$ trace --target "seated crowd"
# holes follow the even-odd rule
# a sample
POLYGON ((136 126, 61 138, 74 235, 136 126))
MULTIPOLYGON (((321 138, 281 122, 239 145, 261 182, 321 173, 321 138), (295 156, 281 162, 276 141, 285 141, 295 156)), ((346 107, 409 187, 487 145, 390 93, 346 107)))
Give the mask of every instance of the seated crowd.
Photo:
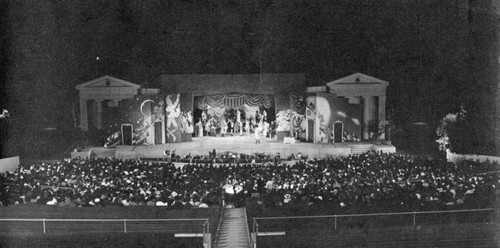
POLYGON ((277 161, 273 163, 255 164, 250 163, 215 166, 211 164, 187 164, 179 168, 170 163, 157 163, 142 161, 124 161, 113 159, 70 159, 59 162, 23 165, 13 172, 9 172, 0 175, 0 200, 4 206, 11 204, 36 204, 80 206, 104 206, 109 205, 132 206, 161 206, 173 209, 200 207, 207 207, 221 204, 221 196, 232 205, 240 205, 253 196, 258 196, 259 203, 265 207, 282 207, 298 204, 305 206, 326 206, 332 209, 358 209, 350 212, 368 212, 375 208, 399 210, 434 210, 452 208, 480 208, 493 206, 495 199, 495 190, 499 185, 498 175, 496 165, 466 161, 454 164, 439 160, 430 160, 424 157, 399 153, 389 154, 370 152, 364 154, 318 160, 296 160, 294 164, 282 164, 277 161))

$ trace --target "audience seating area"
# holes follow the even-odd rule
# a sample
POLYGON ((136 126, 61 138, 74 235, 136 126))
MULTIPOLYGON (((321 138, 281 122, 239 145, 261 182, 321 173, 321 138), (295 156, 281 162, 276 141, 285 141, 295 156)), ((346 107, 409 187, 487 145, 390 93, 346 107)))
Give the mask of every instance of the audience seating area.
POLYGON ((131 206, 160 206, 169 209, 179 209, 220 205, 222 195, 226 203, 240 206, 252 196, 260 196, 255 203, 266 208, 281 207, 296 209, 295 215, 315 210, 324 213, 357 213, 374 212, 485 208, 493 206, 495 198, 494 192, 499 187, 498 173, 490 173, 498 170, 497 164, 481 163, 465 161, 455 164, 408 154, 389 154, 370 152, 364 154, 318 160, 296 160, 294 164, 282 164, 277 161, 258 164, 246 163, 215 166, 211 164, 187 164, 181 167, 175 166, 171 163, 156 163, 149 161, 123 161, 109 158, 69 159, 54 163, 24 164, 15 171, 0 175, 1 192, 0 199, 3 206, 18 204, 36 204, 91 207, 108 205, 131 206))

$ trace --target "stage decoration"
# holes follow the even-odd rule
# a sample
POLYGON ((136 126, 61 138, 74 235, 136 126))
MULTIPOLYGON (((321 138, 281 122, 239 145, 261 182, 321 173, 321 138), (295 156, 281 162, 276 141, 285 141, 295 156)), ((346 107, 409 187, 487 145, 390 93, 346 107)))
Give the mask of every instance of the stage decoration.
POLYGON ((296 139, 305 139, 305 134, 307 127, 307 120, 305 116, 305 115, 298 114, 297 112, 293 111, 291 111, 292 115, 291 120, 293 135, 296 139))
POLYGON ((117 131, 113 133, 108 137, 107 136, 106 143, 105 142, 104 147, 110 147, 115 146, 116 143, 117 145, 117 141, 120 142, 121 142, 121 132, 119 131, 117 131))
POLYGON ((9 110, 3 109, 2 114, 0 114, 0 119, 4 119, 10 117, 10 115, 8 111, 9 110))
POLYGON ((288 109, 289 110, 284 110, 278 111, 278 112, 276 116, 277 129, 275 130, 278 132, 286 131, 290 131, 290 122, 292 115, 292 111, 288 109))
POLYGON ((319 130, 318 132, 319 134, 317 139, 318 143, 326 143, 330 142, 331 138, 332 131, 328 126, 324 119, 323 115, 321 114, 318 115, 319 123, 319 130))
POLYGON ((306 98, 304 94, 290 94, 290 109, 300 114, 304 114, 306 110, 307 105, 306 98))
POLYGON ((259 107, 257 106, 250 106, 245 104, 244 106, 243 104, 243 110, 245 113, 245 118, 248 119, 256 119, 258 117, 257 114, 259 111, 259 107))
MULTIPOLYGON (((314 126, 313 130, 315 132, 312 138, 314 143, 328 143, 332 138, 332 131, 329 127, 328 123, 330 123, 330 107, 328 101, 324 97, 312 96, 307 97, 307 104, 305 107, 305 109, 307 120, 306 128, 312 122, 314 126)), ((344 115, 346 114, 342 112, 344 115)))
POLYGON ((438 138, 436 141, 439 145, 439 150, 442 151, 447 151, 450 147, 451 146, 450 141, 449 134, 447 129, 452 125, 458 122, 459 121, 463 121, 466 116, 467 112, 464 108, 462 104, 459 111, 455 113, 450 113, 445 116, 441 119, 440 125, 437 128, 436 133, 438 138))
POLYGON ((192 112, 190 111, 186 111, 188 112, 182 112, 180 116, 181 120, 181 133, 187 133, 191 134, 194 132, 193 119, 192 112))
POLYGON ((256 94, 229 93, 228 93, 227 94, 223 94, 207 95, 200 97, 195 104, 199 109, 204 110, 209 106, 215 108, 215 107, 224 108, 230 108, 237 109, 244 105, 247 105, 251 107, 259 106, 263 106, 266 108, 270 108, 274 107, 274 100, 272 95, 256 94))
POLYGON ((179 103, 180 99, 180 94, 175 95, 167 95, 166 100, 166 109, 165 107, 167 117, 166 120, 166 132, 167 130, 166 138, 169 143, 181 142, 181 133, 179 128, 180 116, 180 107, 179 103), (172 98, 176 98, 173 103, 172 98))
POLYGON ((163 111, 164 101, 162 100, 158 100, 158 103, 151 99, 147 99, 141 102, 140 109, 139 109, 143 117, 138 121, 139 126, 134 129, 134 134, 133 145, 154 144, 153 133, 156 131, 153 126, 155 122, 164 122, 164 115, 163 111))
POLYGON ((213 117, 220 118, 225 115, 224 114, 226 111, 227 110, 223 107, 214 107, 208 106, 207 108, 207 112, 208 116, 213 117))
POLYGON ((163 132, 160 130, 155 130, 154 124, 159 122, 164 123, 164 101, 162 96, 150 96, 148 97, 138 97, 133 101, 123 101, 118 111, 122 113, 118 115, 123 118, 116 119, 114 123, 110 123, 108 130, 108 135, 106 138, 105 147, 112 147, 121 144, 123 135, 120 128, 122 124, 128 124, 133 125, 132 142, 131 140, 132 145, 147 145, 155 143, 154 137, 155 132, 163 132))

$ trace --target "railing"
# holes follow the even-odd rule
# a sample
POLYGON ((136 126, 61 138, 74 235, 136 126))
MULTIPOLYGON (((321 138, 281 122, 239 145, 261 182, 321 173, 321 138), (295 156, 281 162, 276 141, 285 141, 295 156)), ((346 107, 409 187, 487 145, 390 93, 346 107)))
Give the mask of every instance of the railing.
POLYGON ((210 231, 210 227, 209 220, 208 217, 202 226, 203 228, 203 244, 204 248, 211 248, 212 246, 212 239, 210 231))
POLYGON ((200 234, 200 230, 203 236, 209 236, 210 232, 209 218, 201 219, 0 219, 0 233, 9 233, 13 234, 24 233, 89 233, 99 232, 110 233, 127 233, 150 232, 181 233, 185 233, 200 234))
POLYGON ((379 213, 367 214, 330 215, 320 216, 299 216, 277 217, 259 217, 253 218, 252 231, 252 240, 255 248, 258 236, 268 236, 285 235, 286 231, 307 229, 312 230, 333 230, 365 227, 372 228, 401 226, 416 227, 426 225, 461 223, 493 223, 495 218, 495 209, 491 208, 485 209, 459 210, 437 211, 413 212, 379 213))
POLYGON ((256 248, 257 246, 257 237, 259 233, 259 226, 255 218, 254 217, 252 226, 251 241, 252 247, 256 248))

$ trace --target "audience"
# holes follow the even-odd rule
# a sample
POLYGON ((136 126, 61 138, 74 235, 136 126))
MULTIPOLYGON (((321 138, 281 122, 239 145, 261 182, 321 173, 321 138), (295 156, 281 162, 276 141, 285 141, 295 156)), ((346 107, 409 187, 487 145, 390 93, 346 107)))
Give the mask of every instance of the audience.
POLYGON ((494 190, 499 186, 498 173, 485 173, 496 170, 490 163, 462 162, 454 164, 413 155, 395 153, 391 154, 370 152, 364 154, 318 160, 297 160, 293 165, 283 164, 278 160, 261 164, 251 163, 220 165, 193 163, 178 167, 171 163, 158 163, 131 160, 125 161, 107 158, 69 159, 59 162, 22 165, 15 171, 0 174, 0 201, 2 205, 21 204, 37 204, 90 207, 113 205, 126 206, 154 206, 178 209, 219 205, 223 196, 227 205, 242 206, 245 198, 258 197, 259 203, 266 207, 279 207, 295 205, 312 206, 327 206, 336 209, 350 209, 354 212, 368 212, 375 208, 394 210, 433 210, 453 208, 472 208, 493 207, 495 200, 494 190))

